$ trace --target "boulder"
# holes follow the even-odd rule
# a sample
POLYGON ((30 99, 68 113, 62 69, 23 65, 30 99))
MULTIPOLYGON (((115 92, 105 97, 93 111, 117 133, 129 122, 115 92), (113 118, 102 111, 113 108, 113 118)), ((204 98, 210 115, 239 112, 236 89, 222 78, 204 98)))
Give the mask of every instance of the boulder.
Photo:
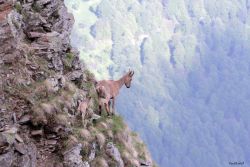
POLYGON ((94 159, 96 155, 96 145, 95 141, 92 145, 91 151, 89 157, 89 161, 95 160, 94 159))
POLYGON ((25 124, 29 122, 30 122, 31 118, 31 116, 27 114, 25 115, 23 115, 18 122, 20 124, 25 124))
POLYGON ((82 78, 83 74, 83 72, 81 71, 74 71, 68 74, 67 75, 68 80, 73 81, 77 80, 82 78))
POLYGON ((82 160, 82 156, 80 154, 82 148, 82 144, 77 144, 77 145, 71 148, 65 152, 64 153, 63 155, 64 159, 64 167, 89 167, 89 166, 88 162, 83 162, 82 160))
POLYGON ((20 154, 24 155, 28 152, 27 151, 24 144, 22 143, 14 143, 14 146, 15 150, 19 152, 20 154))
POLYGON ((12 163, 14 159, 14 152, 12 151, 10 151, 4 154, 0 154, 0 162, 1 166, 6 167, 11 167, 12 165, 12 163))
POLYGON ((140 159, 139 161, 141 166, 152 166, 151 162, 143 159, 140 159))
POLYGON ((17 161, 16 164, 17 162, 16 166, 25 167, 37 167, 37 149, 34 143, 30 143, 25 146, 26 151, 25 152, 24 151, 25 155, 20 156, 17 161))

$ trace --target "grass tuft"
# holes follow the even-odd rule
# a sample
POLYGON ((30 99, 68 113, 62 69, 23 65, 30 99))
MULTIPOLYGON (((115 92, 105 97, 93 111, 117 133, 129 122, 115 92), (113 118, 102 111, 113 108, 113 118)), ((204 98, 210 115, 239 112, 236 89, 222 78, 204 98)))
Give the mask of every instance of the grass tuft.
POLYGON ((121 116, 116 116, 116 115, 112 117, 113 122, 112 131, 115 133, 117 133, 123 130, 125 126, 124 127, 124 123, 123 120, 121 116))
POLYGON ((73 53, 66 53, 66 55, 64 59, 63 58, 63 63, 64 65, 66 70, 69 71, 71 70, 72 64, 73 61, 75 56, 74 55, 73 53))

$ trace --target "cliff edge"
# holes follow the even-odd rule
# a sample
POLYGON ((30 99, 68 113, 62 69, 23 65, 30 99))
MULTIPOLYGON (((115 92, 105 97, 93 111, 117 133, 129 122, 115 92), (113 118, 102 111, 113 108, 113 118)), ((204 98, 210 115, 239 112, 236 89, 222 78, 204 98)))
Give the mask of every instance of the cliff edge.
POLYGON ((79 59, 79 53, 76 49, 71 47, 69 37, 74 20, 73 15, 68 13, 63 0, 0 0, 0 165, 4 167, 96 167, 105 167, 114 166, 121 167, 154 166, 152 159, 146 147, 136 133, 132 132, 124 122, 120 116, 107 117, 105 113, 100 116, 96 114, 98 109, 98 99, 94 84, 95 80, 93 75, 79 59))

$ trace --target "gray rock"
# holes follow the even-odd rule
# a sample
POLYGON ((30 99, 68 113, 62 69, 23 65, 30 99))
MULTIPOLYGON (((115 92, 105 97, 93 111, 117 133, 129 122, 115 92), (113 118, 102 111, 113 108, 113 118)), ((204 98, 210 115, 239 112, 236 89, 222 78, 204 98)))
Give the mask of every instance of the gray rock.
POLYGON ((4 152, 9 149, 9 147, 13 145, 15 141, 15 136, 17 132, 17 128, 15 127, 10 127, 12 128, 8 128, 3 132, 1 132, 0 137, 1 142, 0 144, 4 144, 4 147, 0 149, 0 152, 4 152), (6 146, 6 141, 9 144, 7 145, 6 146))
POLYGON ((83 72, 81 71, 74 71, 68 74, 67 75, 68 80, 73 81, 74 81, 81 78, 83 74, 83 72))
POLYGON ((26 17, 28 17, 24 20, 25 30, 26 34, 28 38, 33 38, 30 33, 31 32, 36 32, 45 33, 44 28, 43 30, 42 25, 47 23, 47 22, 39 13, 27 12, 26 13, 26 17))
MULTIPOLYGON (((69 37, 74 21, 74 19, 73 14, 71 14, 67 12, 67 8, 63 5, 62 4, 61 8, 58 9, 58 14, 60 17, 57 22, 53 25, 53 29, 62 34, 63 34, 64 37, 66 37, 66 39, 69 40, 69 37), (66 30, 68 31, 65 31, 66 30)), ((67 43, 68 46, 69 42, 69 41, 67 43)))
POLYGON ((42 6, 47 4, 51 3, 51 0, 38 0, 40 1, 36 1, 36 5, 40 6, 42 9, 42 6))
POLYGON ((98 115, 93 113, 91 116, 90 122, 91 121, 92 122, 97 120, 101 118, 102 117, 98 115))
POLYGON ((84 65, 80 60, 78 56, 75 56, 72 62, 72 65, 73 69, 78 70, 83 70, 84 69, 84 65))
POLYGON ((59 90, 58 79, 54 77, 50 77, 52 78, 48 78, 45 83, 46 85, 47 90, 50 92, 57 92, 59 90))
POLYGON ((3 62, 6 64, 11 64, 15 63, 16 59, 17 56, 14 54, 6 54, 3 58, 3 62))
POLYGON ((12 33, 12 34, 16 40, 17 40, 21 39, 19 38, 22 34, 22 28, 21 30, 22 20, 22 16, 18 13, 14 11, 12 11, 8 16, 8 22, 10 26, 12 33))
POLYGON ((35 145, 36 144, 30 143, 29 143, 27 147, 28 147, 28 153, 30 160, 30 167, 36 167, 37 161, 37 149, 35 145))
POLYGON ((36 32, 29 32, 28 35, 30 38, 38 38, 44 36, 44 33, 36 32))
POLYGON ((17 133, 17 128, 15 127, 9 127, 11 128, 7 128, 4 133, 12 135, 17 133))
POLYGON ((4 154, 1 154, 0 157, 0 163, 2 167, 11 167, 12 165, 12 163, 14 159, 14 154, 13 150, 8 152, 4 154))
POLYGON ((141 166, 152 166, 152 164, 148 161, 141 159, 139 161, 141 166))
POLYGON ((31 132, 31 135, 34 136, 42 136, 43 134, 43 130, 35 130, 31 132))
POLYGON ((57 0, 51 0, 47 1, 47 0, 46 1, 42 0, 39 0, 35 2, 39 5, 41 6, 37 6, 40 8, 40 12, 42 16, 46 17, 50 16, 54 13, 58 11, 59 5, 62 5, 62 2, 57 0), (46 5, 46 6, 43 5, 47 4, 46 5))
POLYGON ((82 155, 81 157, 80 152, 82 148, 82 144, 77 144, 77 145, 68 150, 69 151, 64 152, 64 167, 89 167, 89 166, 88 162, 83 162, 82 159, 82 155))
POLYGON ((57 144, 57 140, 47 140, 46 143, 48 145, 56 145, 57 144))
POLYGON ((48 139, 54 139, 59 138, 54 134, 47 134, 46 137, 48 139))
POLYGON ((62 59, 58 56, 53 56, 52 59, 52 63, 54 67, 57 71, 62 71, 63 69, 63 64, 62 59))
POLYGON ((23 143, 23 139, 17 134, 15 134, 15 138, 18 142, 23 143))
POLYGON ((122 159, 119 151, 117 147, 116 148, 112 142, 109 142, 106 147, 106 151, 107 155, 108 155, 112 158, 117 162, 117 166, 120 167, 124 167, 124 163, 122 159))
POLYGON ((25 150, 25 145, 23 143, 19 143, 18 145, 18 143, 14 143, 14 147, 16 151, 17 151, 23 155, 25 155, 27 152, 26 148, 25 150))
POLYGON ((23 167, 31 167, 31 164, 29 155, 25 154, 27 155, 22 155, 22 156, 18 158, 18 166, 23 167))
POLYGON ((23 115, 18 122, 20 124, 24 124, 29 122, 31 118, 30 119, 30 115, 26 114, 28 115, 23 115))
POLYGON ((96 145, 95 141, 92 145, 91 153, 90 153, 89 157, 89 161, 90 161, 94 160, 96 152, 96 145))
POLYGON ((17 158, 17 162, 16 166, 25 167, 37 167, 37 149, 35 145, 36 144, 30 143, 27 145, 25 145, 25 149, 26 149, 25 155, 20 156, 17 158))

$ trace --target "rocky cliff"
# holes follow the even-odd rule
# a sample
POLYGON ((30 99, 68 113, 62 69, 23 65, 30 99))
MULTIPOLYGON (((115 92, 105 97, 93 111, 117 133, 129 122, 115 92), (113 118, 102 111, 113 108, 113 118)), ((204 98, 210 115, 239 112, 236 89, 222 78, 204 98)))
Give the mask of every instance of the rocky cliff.
POLYGON ((0 166, 3 167, 79 167, 86 167, 90 166, 97 167, 120 166, 118 167, 143 166, 154 166, 153 162, 145 146, 136 133, 132 132, 123 121, 120 116, 107 117, 105 113, 100 116, 96 114, 98 109, 98 100, 96 91, 94 85, 95 79, 92 73, 88 71, 83 63, 79 60, 78 51, 71 47, 69 37, 74 20, 73 16, 69 14, 62 0, 0 0, 0 166))

